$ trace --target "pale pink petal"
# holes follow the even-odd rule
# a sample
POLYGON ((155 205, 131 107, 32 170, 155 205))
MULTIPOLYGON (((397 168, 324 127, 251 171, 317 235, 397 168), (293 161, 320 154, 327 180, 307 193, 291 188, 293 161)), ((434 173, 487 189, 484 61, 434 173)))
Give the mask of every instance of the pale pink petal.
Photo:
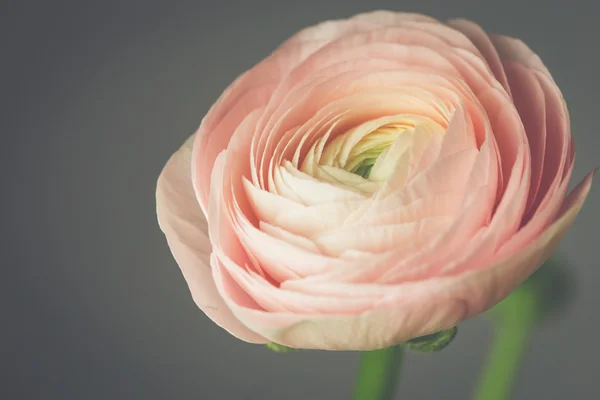
POLYGON ((286 312, 308 315, 323 314, 357 314, 372 308, 380 301, 379 297, 373 296, 360 296, 337 298, 324 294, 308 294, 279 287, 267 281, 250 270, 242 268, 222 254, 216 252, 217 256, 212 259, 217 262, 212 267, 218 272, 214 275, 222 275, 225 271, 233 281, 227 288, 220 285, 218 276, 216 278, 218 288, 223 290, 224 296, 232 300, 232 310, 241 307, 273 313, 286 312), (227 297, 227 291, 235 287, 231 297, 227 297), (243 291, 244 296, 248 296, 247 298, 240 296, 239 290, 243 291))
POLYGON ((283 217, 288 213, 299 212, 303 210, 306 207, 288 199, 258 188, 251 183, 247 178, 242 178, 246 194, 254 212, 259 220, 267 222, 272 224, 277 225, 276 221, 283 217))
POLYGON ((505 297, 539 267, 551 254, 576 217, 584 202, 589 192, 595 171, 592 171, 567 197, 564 201, 556 219, 547 229, 538 236, 523 244, 524 247, 517 248, 513 246, 508 246, 494 256, 492 265, 482 268, 478 266, 463 274, 454 275, 454 279, 458 280, 462 277, 466 278, 464 282, 456 283, 452 290, 456 292, 463 291, 462 295, 465 300, 474 295, 469 308, 469 317, 476 315, 486 310, 505 297), (479 291, 479 296, 474 294, 479 291), (483 285, 479 289, 477 285, 483 285))
POLYGON ((356 222, 361 225, 367 225, 396 224, 416 221, 429 216, 436 216, 453 215, 457 210, 463 197, 463 193, 445 192, 432 197, 420 198, 411 203, 397 207, 395 209, 383 211, 372 215, 365 215, 356 222))
POLYGON ((454 218, 452 224, 440 235, 436 237, 424 247, 423 251, 415 253, 400 262, 394 261, 394 252, 382 265, 377 276, 373 278, 373 281, 385 284, 406 282, 432 278, 446 269, 455 260, 468 255, 476 254, 481 257, 481 253, 489 254, 493 251, 493 247, 489 246, 481 248, 483 233, 489 221, 491 211, 486 196, 489 192, 489 188, 482 187, 468 197, 469 201, 464 203, 454 218))
POLYGON ((325 21, 313 26, 303 29, 285 42, 281 47, 285 47, 298 44, 298 42, 328 42, 349 34, 361 32, 388 26, 397 26, 409 21, 437 22, 434 18, 420 14, 412 13, 393 12, 384 10, 378 10, 359 14, 347 19, 325 21))
POLYGON ((438 157, 448 156, 465 150, 477 148, 474 131, 470 116, 466 112, 465 108, 461 104, 454 112, 443 138, 442 147, 438 157))
MULTIPOLYGON (((488 115, 498 150, 500 165, 499 175, 503 178, 499 180, 498 195, 499 205, 503 203, 507 204, 517 202, 521 204, 524 212, 527 196, 515 199, 514 193, 522 184, 526 184, 528 193, 530 176, 529 171, 531 167, 529 146, 521 119, 516 109, 505 94, 494 88, 487 88, 479 97, 488 115), (523 183, 524 176, 527 182, 523 183)), ((520 215, 516 218, 520 221, 520 215)))
POLYGON ((344 188, 320 181, 314 178, 309 175, 297 170, 289 168, 280 168, 280 173, 283 181, 300 200, 302 204, 309 206, 330 202, 359 200, 364 199, 363 195, 355 191, 344 188))
POLYGON ((523 42, 521 40, 510 37, 498 35, 491 35, 490 38, 496 49, 500 57, 503 61, 514 60, 527 67, 538 71, 542 73, 547 77, 552 80, 552 76, 537 54, 536 54, 523 42))
POLYGON ((167 239, 170 248, 186 280, 193 298, 198 307, 217 324, 242 340, 255 343, 264 343, 268 341, 247 328, 234 316, 217 291, 211 272, 209 261, 211 246, 208 236, 208 228, 206 220, 193 191, 191 179, 191 154, 194 137, 192 135, 170 159, 163 170, 158 180, 156 196, 158 222, 167 239))
POLYGON ((324 203, 312 206, 288 210, 288 212, 280 214, 275 217, 270 219, 269 222, 290 232, 307 237, 341 226, 349 217, 363 202, 363 199, 358 201, 353 201, 329 203, 324 203))
POLYGON ((420 31, 429 33, 444 41, 448 47, 467 51, 481 59, 482 56, 479 50, 465 34, 459 30, 454 29, 449 25, 436 22, 414 21, 408 21, 403 25, 414 28, 420 31))
POLYGON ((520 64, 513 62, 505 62, 505 68, 509 83, 512 89, 515 105, 522 119, 530 147, 531 161, 531 183, 526 211, 527 213, 534 205, 534 201, 540 188, 540 184, 544 167, 544 162, 546 150, 546 103, 543 90, 534 73, 520 64))
MULTIPOLYGON (((428 169, 438 160, 442 149, 443 137, 440 135, 435 135, 426 143, 426 147, 421 149, 420 154, 419 154, 411 149, 410 153, 411 159, 412 157, 409 173, 405 180, 401 179, 397 179, 397 175, 393 174, 387 182, 386 187, 381 191, 382 195, 386 195, 405 185, 406 183, 414 180, 414 178, 428 169)), ((418 142, 423 138, 416 138, 415 143, 419 148, 418 142)), ((402 173, 402 171, 398 171, 397 172, 402 173)))
POLYGON ((321 253, 315 243, 303 236, 294 234, 289 231, 262 221, 261 221, 259 225, 259 229, 270 236, 274 238, 279 239, 294 246, 307 251, 318 254, 321 253))
POLYGON ((477 149, 467 149, 439 159, 430 167, 417 176, 401 190, 411 198, 423 198, 433 193, 448 192, 462 193, 467 182, 478 153, 477 149))
POLYGON ((499 56, 495 47, 488 35, 480 26, 471 21, 460 19, 447 20, 447 24, 460 31, 467 36, 478 49, 484 57, 497 80, 500 82, 509 95, 511 92, 505 72, 499 56))
POLYGON ((564 200, 565 195, 567 192, 571 174, 574 166, 574 159, 569 169, 569 175, 558 187, 554 196, 548 197, 548 201, 541 207, 539 207, 534 216, 526 222, 526 224, 506 243, 499 249, 498 253, 503 253, 513 251, 524 246, 536 237, 549 225, 553 222, 564 200))
MULTIPOLYGON (((303 248, 269 234, 260 229, 256 228, 241 216, 237 216, 239 226, 236 230, 241 241, 246 249, 256 257, 265 273, 271 276, 275 282, 281 282, 287 280, 320 273, 326 270, 328 265, 334 262, 335 260, 320 254, 319 250, 303 248)), ((297 242, 302 239, 296 238, 297 242)), ((303 243, 309 240, 304 239, 303 243)))
POLYGON ((350 226, 341 228, 316 235, 312 239, 325 254, 336 256, 347 250, 354 250, 372 252, 376 253, 410 247, 411 249, 429 240, 434 236, 441 234, 446 230, 452 221, 452 217, 446 216, 432 216, 415 221, 393 224, 350 226))
POLYGON ((567 110, 561 95, 560 91, 551 79, 540 73, 536 73, 544 93, 546 106, 546 125, 547 129, 544 162, 538 193, 532 207, 534 211, 557 194, 556 191, 565 176, 565 170, 568 170, 571 149, 570 144, 571 140, 570 129, 567 110))

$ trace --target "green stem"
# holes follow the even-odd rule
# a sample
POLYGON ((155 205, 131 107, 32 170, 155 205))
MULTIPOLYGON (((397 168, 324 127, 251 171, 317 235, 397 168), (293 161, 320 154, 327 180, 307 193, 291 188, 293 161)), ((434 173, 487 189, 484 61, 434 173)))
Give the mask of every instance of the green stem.
POLYGON ((539 301, 538 294, 535 290, 526 290, 529 288, 521 288, 499 304, 496 325, 496 331, 488 361, 481 376, 475 399, 480 400, 506 400, 510 397, 522 357, 527 347, 528 341, 537 317, 539 301))
POLYGON ((396 380, 398 376, 404 353, 404 349, 402 345, 398 345, 386 349, 363 352, 361 358, 358 377, 354 396, 354 400, 387 400, 392 398, 394 392, 396 380))

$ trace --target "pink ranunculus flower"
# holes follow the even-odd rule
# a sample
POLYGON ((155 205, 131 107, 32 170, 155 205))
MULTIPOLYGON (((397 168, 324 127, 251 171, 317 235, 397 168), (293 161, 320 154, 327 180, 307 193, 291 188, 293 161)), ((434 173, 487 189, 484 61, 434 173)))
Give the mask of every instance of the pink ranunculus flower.
POLYGON ((375 350, 448 328, 491 307, 509 294, 546 260, 574 219, 591 187, 591 173, 567 196, 575 156, 567 108, 560 91, 543 62, 521 40, 487 34, 475 23, 464 20, 439 21, 423 15, 377 11, 309 27, 282 44, 274 53, 235 80, 205 116, 198 131, 171 157, 158 180, 157 209, 159 222, 198 306, 216 323, 243 341, 258 343, 274 342, 296 348, 339 350, 375 350))

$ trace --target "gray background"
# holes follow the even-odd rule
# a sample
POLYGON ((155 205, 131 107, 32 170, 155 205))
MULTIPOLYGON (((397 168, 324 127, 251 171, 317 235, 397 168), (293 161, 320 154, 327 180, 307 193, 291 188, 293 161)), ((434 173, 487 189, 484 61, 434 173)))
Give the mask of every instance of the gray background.
MULTIPOLYGON (((417 11, 440 18, 465 17, 476 20, 489 31, 520 37, 539 53, 553 73, 570 106, 573 132, 578 146, 577 181, 599 163, 600 28, 597 1, 508 0, 489 2, 479 0, 303 1, 175 2, 177 1, 100 1, 4 2, 0 5, 2 164, 3 219, 2 270, 0 399, 350 399, 358 357, 356 353, 299 352, 282 356, 235 340, 210 322, 194 305, 183 279, 156 224, 154 196, 156 177, 169 156, 197 126, 212 102, 236 76, 268 54, 279 43, 303 26, 376 8, 417 11)), ((600 399, 597 337, 600 271, 597 263, 600 190, 596 182, 585 208, 559 248, 572 270, 577 290, 572 306, 539 328, 525 358, 514 399, 600 399)), ((468 399, 492 332, 488 321, 481 318, 466 322, 453 345, 438 355, 408 355, 398 399, 468 399)))

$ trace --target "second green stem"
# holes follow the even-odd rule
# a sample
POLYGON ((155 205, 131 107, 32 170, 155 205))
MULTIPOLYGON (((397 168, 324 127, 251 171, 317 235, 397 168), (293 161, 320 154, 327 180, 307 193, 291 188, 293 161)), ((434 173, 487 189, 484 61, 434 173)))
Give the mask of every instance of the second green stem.
POLYGON ((526 349, 537 316, 539 301, 536 291, 521 287, 499 305, 495 323, 496 329, 488 362, 483 371, 476 394, 475 400, 506 400, 510 397, 521 359, 526 349))

